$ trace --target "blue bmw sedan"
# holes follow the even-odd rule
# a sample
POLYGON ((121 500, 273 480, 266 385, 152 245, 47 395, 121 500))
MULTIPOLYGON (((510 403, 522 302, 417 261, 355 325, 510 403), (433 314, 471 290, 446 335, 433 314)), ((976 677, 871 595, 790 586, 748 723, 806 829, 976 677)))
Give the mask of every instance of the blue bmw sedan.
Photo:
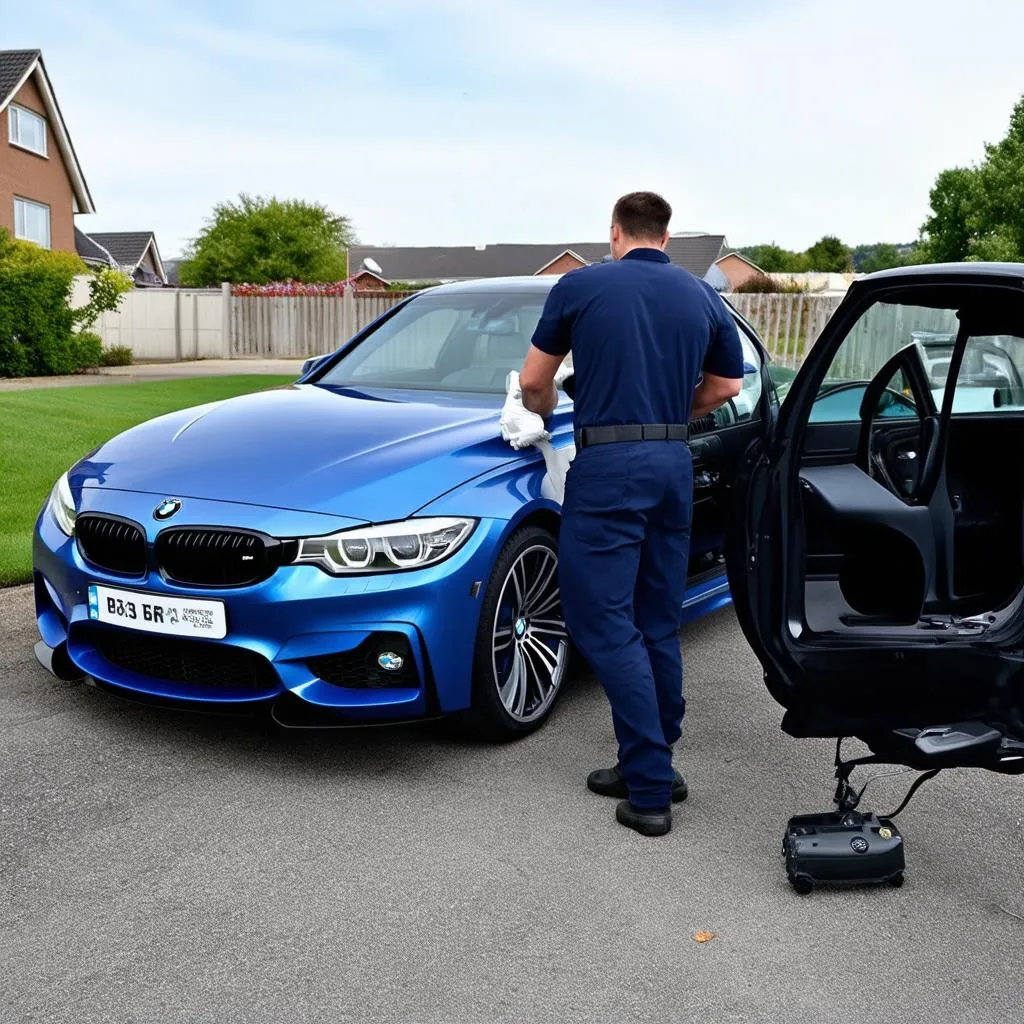
MULTIPOLYGON (((557 589, 559 507, 537 450, 513 451, 498 435, 507 372, 520 367, 554 276, 459 283, 426 290, 402 302, 329 356, 311 362, 295 384, 156 417, 113 438, 77 462, 57 481, 38 519, 33 543, 39 660, 60 678, 79 678, 132 699, 203 710, 269 713, 282 725, 379 723, 459 714, 476 733, 500 740, 523 735, 542 725, 558 698, 571 656, 557 589)), ((737 315, 746 357, 744 387, 739 397, 695 426, 695 529, 684 614, 693 619, 730 601, 724 563, 725 507, 733 473, 750 442, 761 433, 777 402, 761 345, 750 326, 737 315)), ((565 395, 551 420, 552 444, 572 455, 572 401, 565 395)))

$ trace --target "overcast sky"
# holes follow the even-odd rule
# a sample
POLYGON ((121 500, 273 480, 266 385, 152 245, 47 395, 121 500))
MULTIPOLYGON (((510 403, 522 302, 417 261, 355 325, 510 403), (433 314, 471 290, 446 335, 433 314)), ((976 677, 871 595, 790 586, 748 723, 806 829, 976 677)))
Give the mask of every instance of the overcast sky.
POLYGON ((1012 106, 1024 90, 1024 4, 1019 0, 868 0, 842 5, 796 0, 379 0, 186 0, 164 5, 112 0, 30 0, 5 12, 1 46, 41 49, 99 213, 78 219, 83 230, 155 230, 164 257, 176 256, 217 202, 243 192, 318 200, 352 219, 361 242, 417 245, 603 240, 612 201, 624 191, 649 188, 662 192, 676 209, 671 229, 723 232, 734 246, 772 240, 800 250, 828 232, 850 243, 913 240, 927 212, 928 189, 941 168, 971 162, 1005 132, 1012 106))

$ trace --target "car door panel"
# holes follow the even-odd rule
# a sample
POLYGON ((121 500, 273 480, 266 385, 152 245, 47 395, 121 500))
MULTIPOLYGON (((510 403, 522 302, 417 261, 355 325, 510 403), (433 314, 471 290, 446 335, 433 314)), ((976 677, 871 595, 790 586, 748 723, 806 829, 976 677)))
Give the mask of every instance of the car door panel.
POLYGON ((732 499, 732 485, 746 450, 754 443, 764 439, 778 405, 775 387, 768 369, 769 357, 760 339, 749 324, 729 306, 738 328, 744 352, 744 380, 741 394, 718 410, 691 423, 689 445, 693 461, 694 482, 690 577, 722 572, 726 534, 726 524, 732 499))
MULTIPOLYGON (((998 744, 963 743, 963 761, 1006 772, 1024 771, 1024 468, 1024 406, 1001 413, 1004 432, 988 433, 978 422, 949 420, 953 392, 948 390, 939 431, 935 410, 918 418, 896 390, 889 402, 894 411, 873 416, 869 447, 863 444, 861 420, 812 416, 812 408, 832 358, 866 313, 897 307, 897 330, 872 334, 888 342, 926 314, 955 312, 961 326, 952 332, 960 347, 976 334, 1024 333, 1024 281, 1019 268, 956 270, 926 268, 854 284, 794 381, 771 440, 749 451, 738 473, 727 555, 731 589, 741 626, 763 666, 769 691, 786 710, 782 727, 794 735, 857 736, 900 761, 917 764, 930 756, 914 739, 923 728, 945 722, 985 723, 976 732, 1001 736, 998 744), (986 528, 1001 539, 997 561, 1006 553, 1009 567, 997 571, 969 569, 983 551, 986 528), (934 457, 931 493, 920 492, 922 449, 934 457), (813 599, 834 600, 843 614, 822 616, 813 599), (1007 456, 1012 467, 1011 482, 1004 481, 1007 456)), ((950 359, 952 388, 960 387, 956 359, 950 359)))

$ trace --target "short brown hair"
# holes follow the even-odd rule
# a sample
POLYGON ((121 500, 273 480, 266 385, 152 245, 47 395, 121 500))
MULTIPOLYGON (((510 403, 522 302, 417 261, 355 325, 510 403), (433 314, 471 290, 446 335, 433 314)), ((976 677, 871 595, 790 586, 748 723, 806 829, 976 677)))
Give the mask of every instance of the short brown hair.
POLYGON ((625 195, 618 199, 613 210, 612 219, 628 237, 646 239, 661 239, 666 232, 672 215, 672 208, 664 198, 653 192, 638 191, 625 195))

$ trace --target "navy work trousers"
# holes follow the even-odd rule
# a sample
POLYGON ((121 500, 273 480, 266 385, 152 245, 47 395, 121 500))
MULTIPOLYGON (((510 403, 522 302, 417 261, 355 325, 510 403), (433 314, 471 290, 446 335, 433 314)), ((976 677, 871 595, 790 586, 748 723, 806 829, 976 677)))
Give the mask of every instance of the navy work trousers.
POLYGON ((685 442, 645 441, 588 446, 577 454, 567 474, 560 537, 560 586, 567 631, 598 677, 609 699, 619 751, 619 761, 633 805, 639 808, 669 807, 673 777, 672 747, 679 738, 685 707, 682 657, 678 639, 686 581, 692 518, 693 472, 691 454, 685 442))

